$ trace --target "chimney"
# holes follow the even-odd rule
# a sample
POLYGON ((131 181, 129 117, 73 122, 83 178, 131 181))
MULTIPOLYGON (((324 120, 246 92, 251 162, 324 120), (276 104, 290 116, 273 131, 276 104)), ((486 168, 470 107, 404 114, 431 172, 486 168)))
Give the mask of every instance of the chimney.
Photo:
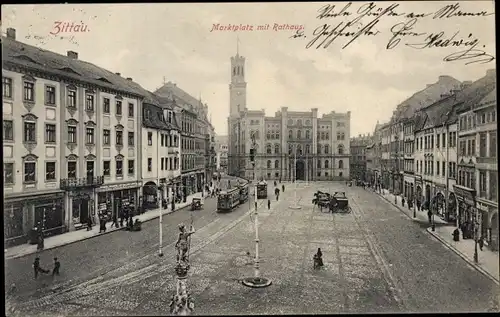
POLYGON ((67 57, 74 59, 78 59, 78 53, 73 51, 67 51, 67 57))
POLYGON ((489 69, 488 71, 487 69, 486 75, 489 76, 495 76, 496 74, 496 69, 489 69))
POLYGON ((121 73, 117 72, 115 74, 119 76, 121 76, 121 73))
POLYGON ((460 87, 462 90, 471 85, 472 83, 472 81, 464 81, 461 85, 461 87, 460 87))
POLYGON ((129 81, 132 81, 132 78, 130 77, 125 78, 129 81))
POLYGON ((450 78, 450 77, 445 75, 441 75, 440 77, 439 75, 438 81, 444 81, 450 78))
POLYGON ((16 39, 16 30, 13 28, 7 28, 6 32, 7 34, 7 38, 14 40, 16 39))

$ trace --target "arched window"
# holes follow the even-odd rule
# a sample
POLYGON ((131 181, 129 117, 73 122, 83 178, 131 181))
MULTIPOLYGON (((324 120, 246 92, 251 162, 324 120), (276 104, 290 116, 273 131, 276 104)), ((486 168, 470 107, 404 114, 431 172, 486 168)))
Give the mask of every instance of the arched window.
POLYGON ((274 168, 277 169, 279 168, 279 160, 275 160, 274 168))
POLYGON ((288 137, 289 139, 293 139, 293 131, 291 130, 289 130, 289 134, 288 137))
POLYGON ((311 153, 310 150, 310 144, 306 144, 306 154, 310 154, 311 153))
POLYGON ((280 152, 280 148, 279 144, 276 144, 275 147, 275 154, 279 154, 280 152))
POLYGON ((321 162, 318 158, 317 164, 317 168, 321 168, 321 162))
POLYGON ((324 148, 324 152, 325 154, 329 154, 329 145, 325 145, 324 148))
POLYGON ((280 132, 278 131, 276 131, 276 137, 274 138, 279 139, 280 139, 280 132))
POLYGON ((306 139, 310 139, 310 131, 308 130, 306 130, 306 139))
POLYGON ((329 134, 327 131, 325 136, 326 140, 329 140, 329 134))
POLYGON ((271 154, 272 153, 272 149, 270 144, 267 144, 266 147, 266 152, 267 154, 271 154))
POLYGON ((288 151, 290 155, 293 153, 293 145, 290 144, 289 146, 289 150, 288 151))
POLYGON ((302 126, 302 120, 300 119, 297 120, 297 125, 300 126, 302 126))
POLYGON ((321 144, 318 144, 317 147, 317 154, 321 154, 321 150, 322 150, 321 144))
POLYGON ((343 167, 343 160, 339 160, 339 169, 342 169, 343 167))
POLYGON ((324 166, 325 168, 329 168, 329 161, 327 160, 325 160, 324 166))
POLYGON ((288 125, 293 125, 293 120, 291 119, 288 120, 288 125))
POLYGON ((266 136, 268 140, 272 138, 271 137, 270 131, 269 133, 268 131, 266 136))
POLYGON ((323 132, 321 132, 321 140, 324 140, 325 138, 325 133, 323 132))
POLYGON ((271 163, 272 165, 271 160, 268 160, 267 163, 267 168, 270 169, 271 167, 271 163))
POLYGON ((341 139, 344 140, 345 140, 345 133, 342 132, 341 135, 341 139))
POLYGON ((338 154, 342 154, 340 155, 344 154, 344 146, 341 144, 339 144, 338 147, 338 154))
POLYGON ((298 145, 297 146, 297 155, 302 155, 302 149, 300 144, 298 145))
POLYGON ((341 140, 341 137, 339 132, 337 132, 337 140, 341 140))
POLYGON ((297 132, 297 139, 301 139, 301 136, 302 132, 303 131, 299 130, 297 132))

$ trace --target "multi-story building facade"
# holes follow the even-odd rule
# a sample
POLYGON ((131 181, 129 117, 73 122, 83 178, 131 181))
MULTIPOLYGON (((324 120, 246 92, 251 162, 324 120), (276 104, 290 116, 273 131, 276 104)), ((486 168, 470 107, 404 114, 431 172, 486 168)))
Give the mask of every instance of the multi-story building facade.
POLYGON ((216 136, 216 143, 215 147, 216 153, 216 167, 218 171, 222 171, 227 172, 228 162, 228 136, 216 136))
POLYGON ((158 97, 152 94, 143 102, 142 117, 142 131, 141 135, 142 143, 142 181, 143 185, 142 198, 142 205, 147 208, 154 208, 158 206, 158 197, 160 200, 168 198, 170 202, 174 195, 181 195, 181 170, 180 166, 181 148, 181 140, 180 133, 174 109, 175 105, 173 101, 166 98, 158 97))
POLYGON ((367 175, 367 181, 373 186, 378 188, 381 183, 381 165, 382 151, 381 147, 382 145, 381 138, 382 140, 381 129, 383 126, 377 121, 372 138, 372 142, 367 146, 366 151, 367 165, 366 163, 367 175))
POLYGON ((390 121, 382 130, 382 180, 384 187, 397 194, 402 194, 404 191, 404 163, 405 157, 404 153, 405 135, 404 125, 407 120, 412 117, 416 111, 433 103, 440 99, 442 94, 459 89, 461 84, 459 81, 449 76, 439 76, 438 82, 432 84, 428 84, 426 88, 418 92, 397 106, 390 121))
POLYGON ((350 112, 344 113, 338 113, 332 112, 319 117, 318 109, 314 108, 310 111, 294 112, 288 111, 288 107, 283 107, 272 117, 266 117, 264 110, 249 110, 246 106, 246 84, 244 76, 244 70, 245 58, 238 54, 231 58, 231 76, 228 127, 228 153, 229 173, 251 179, 255 178, 291 180, 295 178, 305 180, 326 180, 349 179, 350 145, 350 112), (255 149, 255 165, 250 160, 250 148, 255 149))
POLYGON ((3 79, 4 161, 4 218, 7 244, 25 242, 28 232, 35 226, 43 226, 45 235, 56 234, 82 227, 89 219, 96 223, 100 204, 106 207, 106 212, 115 212, 126 203, 136 207, 141 185, 139 138, 141 127, 139 117, 145 90, 133 81, 78 59, 78 53, 69 51, 65 56, 16 41, 15 29, 7 29, 7 37, 2 38, 3 56, 2 75, 3 79))
POLYGON ((350 149, 351 153, 350 162, 350 175, 351 179, 358 179, 364 181, 368 181, 367 174, 367 158, 366 154, 368 146, 372 144, 373 140, 372 135, 368 134, 369 135, 358 135, 358 137, 351 138, 350 143, 350 149))
POLYGON ((201 99, 197 99, 190 95, 175 84, 176 83, 168 82, 154 92, 156 95, 174 100, 175 105, 174 109, 180 127, 181 135, 181 176, 184 200, 189 195, 193 193, 202 191, 203 185, 211 176, 215 170, 215 150, 212 150, 211 145, 216 139, 212 139, 213 129, 208 119, 208 105, 201 102, 201 99))
POLYGON ((474 89, 466 100, 457 106, 458 122, 458 162, 457 183, 454 187, 458 201, 458 224, 477 224, 478 236, 483 238, 493 249, 498 250, 498 188, 496 114, 496 70, 489 70, 485 76, 471 85, 474 89))

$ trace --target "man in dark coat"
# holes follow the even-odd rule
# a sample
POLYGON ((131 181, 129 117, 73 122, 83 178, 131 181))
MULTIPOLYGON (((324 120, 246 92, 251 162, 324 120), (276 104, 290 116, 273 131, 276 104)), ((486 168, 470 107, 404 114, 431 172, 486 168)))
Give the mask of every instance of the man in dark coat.
POLYGON ((48 274, 49 272, 48 270, 44 270, 40 265, 40 258, 38 257, 36 257, 34 263, 33 261, 34 277, 36 280, 38 276, 38 273, 43 273, 48 274))
POLYGON ((60 273, 60 266, 61 266, 60 262, 59 262, 57 257, 54 257, 54 267, 52 272, 52 276, 58 275, 59 277, 60 273))

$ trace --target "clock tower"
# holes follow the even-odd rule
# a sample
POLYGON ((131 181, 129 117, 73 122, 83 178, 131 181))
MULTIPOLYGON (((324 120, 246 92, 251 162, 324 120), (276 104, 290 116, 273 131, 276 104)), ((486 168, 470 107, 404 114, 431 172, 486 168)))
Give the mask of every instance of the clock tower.
POLYGON ((229 86, 230 94, 230 117, 234 118, 239 116, 239 112, 246 109, 246 91, 245 72, 244 68, 245 64, 245 58, 237 52, 236 56, 231 57, 231 82, 229 86))

